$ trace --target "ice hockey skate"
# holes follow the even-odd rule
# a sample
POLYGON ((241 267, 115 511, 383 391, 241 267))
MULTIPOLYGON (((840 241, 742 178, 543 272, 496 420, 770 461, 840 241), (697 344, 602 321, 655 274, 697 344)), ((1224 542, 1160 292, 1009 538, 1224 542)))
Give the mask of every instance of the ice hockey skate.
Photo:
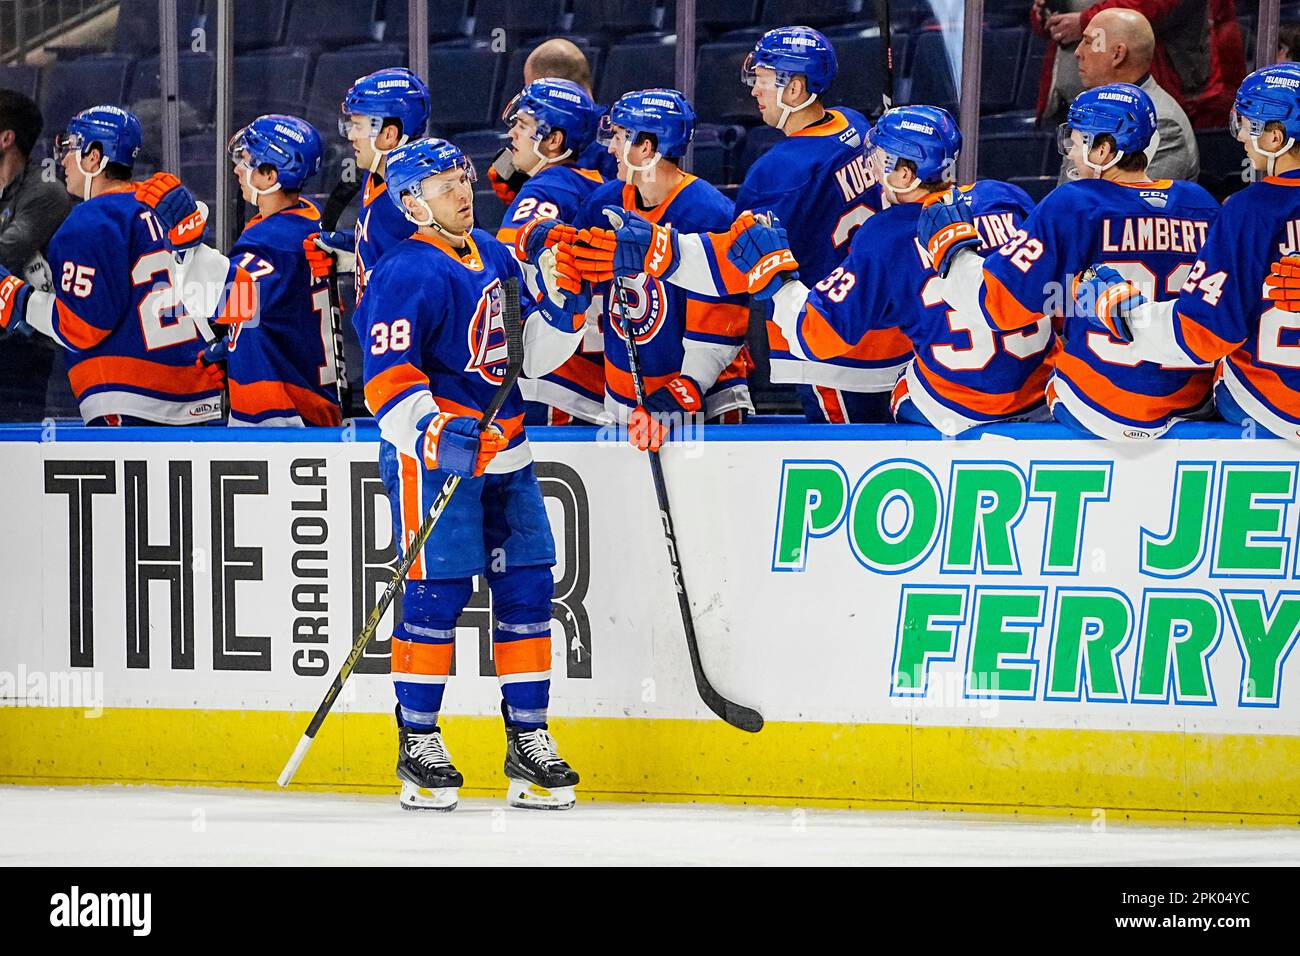
POLYGON ((458 801, 458 789, 465 783, 462 774, 455 768, 442 740, 440 729, 435 726, 431 732, 421 733, 401 725, 399 717, 399 755, 396 772, 403 785, 399 799, 403 810, 421 810, 450 811, 456 808, 458 801))
MULTIPOLYGON (((579 776, 558 754, 555 740, 545 727, 530 730, 513 726, 506 720, 507 749, 504 771, 509 780, 507 799, 510 806, 534 809, 563 810, 572 808, 576 803, 574 787, 579 781, 579 776)), ((506 709, 503 701, 502 712, 505 717, 506 709)))

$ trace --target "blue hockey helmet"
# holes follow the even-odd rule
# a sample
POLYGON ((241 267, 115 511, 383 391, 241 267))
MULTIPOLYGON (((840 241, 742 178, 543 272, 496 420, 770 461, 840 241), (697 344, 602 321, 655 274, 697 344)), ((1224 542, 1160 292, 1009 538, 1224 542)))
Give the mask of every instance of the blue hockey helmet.
POLYGON ((776 72, 775 83, 778 88, 784 88, 795 75, 805 75, 808 92, 812 94, 821 94, 827 89, 837 73, 837 59, 833 48, 828 39, 817 30, 803 26, 788 26, 770 30, 761 37, 742 65, 742 82, 752 87, 757 80, 756 68, 767 68, 776 72))
POLYGON ((69 121, 64 132, 56 136, 54 142, 56 158, 61 160, 67 152, 74 149, 82 155, 93 146, 98 146, 102 153, 104 164, 115 163, 128 167, 133 166, 141 147, 143 135, 141 123, 134 114, 115 106, 101 104, 79 112, 69 121))
POLYGON ((1153 102, 1145 91, 1134 85, 1126 83, 1115 83, 1087 90, 1076 96, 1069 109, 1066 122, 1058 126, 1058 150, 1067 157, 1074 146, 1073 132, 1080 133, 1085 164, 1100 173, 1112 167, 1125 156, 1145 150, 1155 134, 1157 121, 1153 102), (1114 139, 1116 154, 1106 165, 1094 164, 1088 156, 1099 135, 1107 135, 1114 139))
POLYGON ((962 137, 956 122, 946 110, 937 107, 908 105, 893 108, 883 113, 867 137, 868 157, 879 151, 883 177, 893 173, 900 160, 909 160, 915 167, 918 180, 924 183, 951 182, 956 179, 956 164, 962 145, 962 137))
POLYGON ((424 138, 396 147, 387 155, 386 178, 390 198, 408 219, 420 226, 428 226, 447 235, 456 235, 443 228, 434 218, 426 201, 463 183, 473 184, 478 177, 471 161, 458 146, 441 138, 424 138), (435 192, 429 193, 422 185, 430 178, 453 169, 460 169, 463 175, 440 185, 435 192), (409 193, 427 213, 427 220, 414 219, 401 199, 409 193))
POLYGON ((1276 158, 1291 149, 1300 138, 1300 64, 1288 62, 1267 66, 1248 75, 1239 86, 1230 116, 1230 130, 1236 138, 1244 127, 1255 150, 1268 157, 1268 171, 1271 176, 1276 158), (1288 139, 1279 150, 1272 152, 1260 149, 1258 139, 1272 122, 1279 123, 1288 139))
POLYGON ((646 171, 658 162, 660 157, 676 160, 683 156, 693 137, 696 117, 694 111, 682 93, 669 89, 649 89, 626 93, 616 101, 607 115, 601 118, 598 138, 601 143, 607 145, 612 141, 615 126, 627 130, 628 138, 624 145, 624 154, 621 158, 629 171, 646 171), (655 136, 656 156, 641 167, 628 161, 628 150, 636 139, 646 134, 655 136))
MULTIPOLYGON (((269 114, 258 117, 231 137, 229 151, 233 164, 247 166, 246 180, 258 166, 269 165, 275 168, 278 174, 278 187, 272 187, 268 192, 278 188, 294 191, 300 189, 305 181, 320 170, 322 162, 323 145, 319 134, 311 124, 295 116, 276 114, 269 114)), ((256 193, 262 192, 249 183, 249 187, 256 193)))
POLYGON ((428 87, 416 74, 405 68, 385 68, 357 79, 344 96, 340 109, 339 129, 342 136, 348 137, 353 115, 362 115, 371 118, 370 138, 377 136, 381 130, 384 118, 395 118, 401 125, 401 143, 424 137, 430 113, 430 95, 428 87))
POLYGON ((517 116, 523 114, 533 118, 537 125, 533 140, 533 149, 539 163, 528 174, 534 174, 546 165, 579 153, 594 140, 601 113, 589 93, 580 85, 570 80, 555 78, 541 78, 527 85, 511 100, 502 112, 502 120, 511 127, 517 116), (535 144, 557 130, 564 132, 565 153, 555 158, 543 157, 535 144))

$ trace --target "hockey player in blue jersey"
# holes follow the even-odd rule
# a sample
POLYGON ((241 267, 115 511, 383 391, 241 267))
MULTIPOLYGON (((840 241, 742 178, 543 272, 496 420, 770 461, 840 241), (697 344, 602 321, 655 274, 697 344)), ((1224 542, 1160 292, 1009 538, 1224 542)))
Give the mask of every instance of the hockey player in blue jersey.
MULTIPOLYGON (((508 207, 496 238, 513 248, 519 229, 536 218, 574 222, 582 202, 605 180, 598 171, 580 166, 578 157, 595 141, 600 112, 583 86, 569 80, 541 78, 527 85, 507 106, 501 115, 508 128, 514 165, 528 174, 508 207)), ((520 382, 527 424, 600 423, 604 417, 604 360, 598 316, 591 315, 582 345, 570 360, 541 379, 523 378, 520 382)), ((533 298, 540 297, 535 268, 524 260, 521 267, 533 298)))
MULTIPOLYGON (((629 439, 641 450, 657 449, 677 423, 740 423, 752 409, 746 378, 752 362, 744 345, 749 313, 742 295, 702 294, 663 284, 644 260, 619 274, 617 284, 605 256, 614 236, 606 227, 625 218, 657 229, 679 228, 689 232, 727 229, 734 218, 734 205, 713 186, 682 170, 679 163, 694 133, 695 113, 683 95, 676 90, 651 89, 624 94, 602 122, 602 138, 619 163, 620 181, 606 183, 590 193, 573 225, 581 232, 555 245, 559 259, 572 262, 601 298, 604 335, 606 412, 610 421, 627 422, 629 439), (638 404, 631 374, 620 300, 624 300, 635 336, 646 395, 644 406, 638 404)), ((565 230, 552 220, 537 220, 516 245, 533 262, 540 247, 565 230)))
POLYGON ((1077 306, 1107 334, 1132 346, 1133 353, 1147 361, 1165 363, 1217 363, 1214 399, 1221 416, 1253 433, 1266 433, 1293 441, 1300 440, 1300 316, 1287 307, 1287 283, 1295 264, 1284 259, 1300 251, 1300 71, 1300 65, 1288 62, 1267 66, 1247 76, 1238 89, 1229 123, 1252 168, 1263 177, 1230 197, 1207 234, 1191 270, 1174 300, 1154 301, 1116 270, 1097 262, 1077 286, 1077 306))
MULTIPOLYGON (((742 80, 749 85, 764 122, 787 135, 767 150, 749 170, 736 197, 735 209, 779 218, 802 275, 814 284, 835 268, 847 254, 853 231, 881 208, 880 190, 870 169, 863 146, 870 125, 860 113, 844 107, 826 108, 820 99, 836 75, 837 63, 831 43, 817 30, 798 26, 773 29, 760 38, 742 68, 742 80)), ((886 420, 891 389, 910 354, 910 343, 898 330, 879 330, 834 360, 812 364, 796 358, 775 323, 767 322, 772 382, 795 384, 808 421, 837 423, 886 420)), ((645 265, 649 275, 694 291, 716 295, 744 293, 749 289, 745 277, 724 263, 729 230, 723 229, 707 254, 710 260, 724 259, 720 272, 705 265, 707 237, 677 229, 683 240, 678 255, 695 266, 671 276, 665 273, 672 256, 645 265), (716 271, 717 283, 692 286, 683 284, 716 271)), ((642 224, 632 221, 619 240, 628 247, 649 233, 642 224)))
POLYGON ((386 188, 385 179, 386 157, 393 148, 424 136, 429 119, 430 99, 428 87, 416 74, 404 68, 386 68, 360 78, 346 92, 340 108, 339 132, 352 145, 358 170, 365 170, 362 186, 362 204, 352 238, 336 231, 323 234, 317 241, 323 252, 336 258, 338 272, 355 271, 356 301, 361 302, 369 273, 388 249, 412 233, 411 225, 391 202, 381 201, 386 188))
POLYGON ((1176 421, 1210 415, 1213 365, 1198 361, 1144 362, 1130 343, 1105 334, 1071 305, 1070 290, 1075 276, 1093 263, 1108 263, 1158 300, 1174 299, 1188 276, 1220 208, 1210 195, 1194 182, 1148 179, 1145 150, 1156 131, 1155 108, 1145 91, 1129 84, 1113 84, 1085 91, 1075 98, 1060 132, 1060 147, 1073 164, 1073 179, 1050 192, 1013 239, 987 260, 961 251, 960 229, 974 235, 965 199, 958 198, 955 205, 930 207, 917 226, 922 243, 944 235, 952 268, 937 289, 958 312, 975 314, 1000 333, 1031 327, 1055 315, 1063 316, 1063 343, 1046 393, 1056 419, 1076 429, 1102 438, 1139 440, 1161 437, 1176 421))
POLYGON ((320 231, 319 210, 300 196, 303 183, 320 169, 322 153, 321 137, 311 125, 297 117, 273 114, 259 117, 231 138, 230 158, 243 198, 259 210, 225 257, 210 247, 199 247, 184 255, 180 266, 188 308, 200 312, 210 306, 203 300, 230 279, 231 270, 243 269, 256 284, 257 305, 253 317, 237 324, 204 350, 200 360, 207 368, 226 363, 230 425, 331 426, 340 424, 330 298, 325 279, 313 276, 304 252, 304 240, 320 231))
MULTIPOLYGON (((129 180, 142 141, 141 125, 134 115, 114 106, 94 106, 75 115, 55 143, 69 193, 82 199, 51 239, 48 255, 55 291, 36 291, 13 275, 0 279, 0 330, 21 320, 67 349, 69 379, 84 420, 90 425, 189 424, 214 421, 221 415, 221 387, 194 363, 213 331, 180 306, 176 265, 166 232, 146 198, 146 186, 129 180)), ((235 295, 218 302, 217 315, 246 297, 235 295)), ((187 242, 191 234, 182 228, 174 238, 187 242)))
MULTIPOLYGON (((560 758, 547 726, 551 656, 550 626, 555 550, 523 423, 522 398, 514 388, 491 429, 480 433, 477 419, 501 381, 506 361, 501 313, 502 283, 522 276, 512 251, 473 225, 473 166, 457 146, 432 138, 394 148, 387 159, 388 200, 416 230, 382 257, 356 316, 362 335, 366 403, 380 424, 380 467, 392 508, 396 542, 405 549, 450 473, 464 477, 411 569, 405 591, 403 618, 392 639, 392 672, 398 699, 400 805, 413 809, 450 809, 463 782, 443 743, 438 720, 451 663, 456 623, 472 592, 473 577, 484 574, 491 589, 495 622, 493 656, 503 697, 511 803, 521 806, 570 807, 578 775, 560 758)), ((541 276, 546 295, 525 307, 524 326, 525 370, 534 375, 556 366, 576 348, 589 296, 560 293, 550 267, 541 276)))
MULTIPOLYGON (((928 424, 951 436, 992 422, 1046 419, 1044 392, 1054 334, 1049 320, 1013 334, 992 334, 978 312, 969 315, 949 308, 937 294, 933 255, 916 241, 916 229, 926 201, 950 190, 962 138, 951 115, 935 106, 905 106, 884 113, 867 139, 874 177, 884 192, 885 208, 857 230, 847 258, 811 289, 789 268, 765 268, 774 259, 782 266, 790 253, 781 224, 754 223, 734 237, 727 254, 736 268, 754 279, 753 292, 773 300, 773 317, 797 358, 816 364, 846 353, 866 337, 882 330, 899 329, 908 337, 916 353, 892 390, 893 417, 898 421, 928 424)), ((975 240, 991 251, 1014 232, 1033 205, 1021 189, 994 180, 961 187, 984 231, 975 240)))

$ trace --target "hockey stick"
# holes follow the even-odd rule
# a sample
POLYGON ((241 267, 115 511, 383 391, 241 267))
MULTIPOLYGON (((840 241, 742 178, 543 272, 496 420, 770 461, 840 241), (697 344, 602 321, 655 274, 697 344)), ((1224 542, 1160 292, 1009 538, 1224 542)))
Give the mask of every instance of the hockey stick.
MULTIPOLYGON (((337 271, 331 269, 328 281, 328 289, 336 382, 336 390, 342 418, 347 419, 351 410, 351 390, 347 375, 344 335, 342 323, 342 305, 337 271)), ((327 199, 321 217, 321 231, 334 231, 343 211, 359 189, 359 185, 341 180, 327 199)))
MULTIPOLYGON (((698 694, 709 709, 730 725, 754 734, 762 729, 765 720, 758 711, 724 698, 713 686, 703 668, 689 600, 686 589, 659 451, 651 449, 648 456, 688 650, 698 694)), ((639 359, 638 348, 628 315, 625 290, 619 276, 612 279, 617 293, 621 323, 627 347, 630 372, 638 405, 645 406, 645 389, 639 359)))
MULTIPOLYGON (((339 670, 276 782, 283 788, 289 784, 312 744, 316 735, 377 628, 381 619, 395 598, 416 558, 421 552, 461 480, 460 475, 450 475, 445 481, 416 535, 406 548, 406 553, 354 641, 351 651, 339 670)), ((507 352, 507 366, 504 376, 479 420, 480 431, 491 424, 513 388, 522 370, 523 354, 519 290, 517 280, 511 278, 503 284, 503 321, 507 352)))
POLYGON ((882 91, 883 111, 892 108, 894 96, 894 69, 892 45, 891 15, 890 0, 874 0, 879 24, 882 49, 883 82, 882 91))

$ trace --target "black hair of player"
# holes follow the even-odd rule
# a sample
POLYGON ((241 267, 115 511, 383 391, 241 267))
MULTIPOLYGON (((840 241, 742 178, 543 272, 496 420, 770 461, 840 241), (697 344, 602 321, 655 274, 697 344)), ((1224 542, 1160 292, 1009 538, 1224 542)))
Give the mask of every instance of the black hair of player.
POLYGON ((29 157, 44 127, 43 116, 37 104, 29 97, 18 91, 0 88, 0 132, 12 130, 15 135, 15 146, 24 157, 29 157))

